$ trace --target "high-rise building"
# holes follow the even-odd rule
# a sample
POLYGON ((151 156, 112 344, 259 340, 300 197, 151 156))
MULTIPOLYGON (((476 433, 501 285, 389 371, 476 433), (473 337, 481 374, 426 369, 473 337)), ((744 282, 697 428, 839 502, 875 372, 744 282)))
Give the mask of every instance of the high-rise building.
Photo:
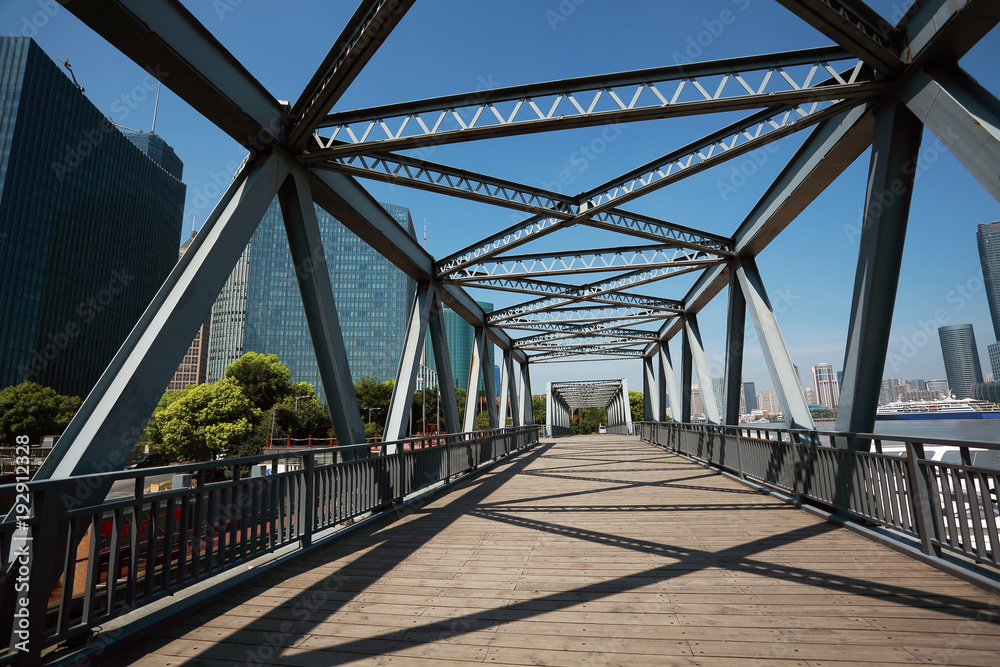
MULTIPOLYGON (((203 384, 207 381, 208 348, 211 319, 210 313, 198 330, 173 377, 167 387, 167 391, 175 391, 183 389, 189 385, 203 384)), ((191 246, 198 233, 192 232, 191 236, 180 248, 178 258, 182 257, 191 246)))
POLYGON ((938 330, 949 387, 956 398, 961 399, 969 398, 972 384, 983 382, 981 366, 972 324, 958 324, 939 327, 938 330))
POLYGON ((839 402, 839 385, 837 381, 836 376, 831 365, 827 363, 821 363, 811 367, 811 372, 813 377, 817 398, 817 403, 833 410, 837 409, 839 402))
POLYGON ((762 410, 769 415, 776 415, 782 412, 774 389, 762 389, 757 392, 757 401, 758 409, 762 410))
POLYGON ((806 387, 803 391, 803 395, 805 400, 808 404, 818 404, 817 394, 812 387, 806 387))
POLYGON ((0 387, 31 380, 67 395, 84 396, 90 392, 177 261, 185 193, 179 159, 172 173, 126 138, 30 38, 0 36, 0 387))
POLYGON ((711 377, 712 387, 719 415, 725 416, 725 377, 711 377))
POLYGON ((988 353, 994 378, 1000 378, 1000 341, 992 344, 988 345, 988 353))
POLYGON ((748 414, 758 409, 757 396, 754 382, 744 382, 742 385, 742 390, 741 399, 743 403, 743 407, 741 409, 742 414, 748 414))
MULTIPOLYGON (((475 328, 463 319, 455 312, 446 307, 443 311, 443 323, 448 343, 449 357, 451 362, 453 382, 456 389, 467 389, 475 339, 475 328)), ((426 351, 427 365, 436 368, 432 345, 428 339, 426 343, 426 351)), ((495 361, 494 344, 487 344, 490 367, 496 367, 495 361)), ((476 303, 487 313, 492 312, 494 308, 493 303, 478 301, 476 303)), ((479 390, 481 391, 485 388, 480 377, 479 390)))
POLYGON ((977 242, 983 275, 986 294, 994 331, 994 340, 1000 340, 1000 222, 979 225, 977 231, 977 242))
MULTIPOLYGON (((276 198, 271 204, 219 296, 212 310, 207 381, 214 382, 223 377, 227 365, 248 351, 276 355, 290 369, 292 382, 308 382, 314 385, 319 396, 325 398, 279 204, 276 198)), ((410 309, 416 288, 415 282, 321 208, 315 207, 352 379, 356 381, 366 375, 385 381, 396 376, 410 309)), ((390 204, 382 205, 412 237, 414 229, 408 209, 390 204)))
POLYGON ((947 397, 950 392, 948 381, 943 379, 928 380, 926 384, 928 391, 937 392, 942 396, 947 397))
POLYGON ((691 415, 693 419, 697 415, 705 416, 704 404, 701 391, 699 387, 692 387, 691 404, 691 415))

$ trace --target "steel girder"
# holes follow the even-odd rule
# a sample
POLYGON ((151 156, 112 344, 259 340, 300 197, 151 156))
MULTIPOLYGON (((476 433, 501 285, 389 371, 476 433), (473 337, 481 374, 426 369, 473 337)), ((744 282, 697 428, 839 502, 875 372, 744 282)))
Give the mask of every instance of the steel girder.
POLYGON ((577 127, 586 127, 686 115, 789 105, 811 104, 822 101, 869 98, 876 94, 879 86, 863 73, 863 63, 837 46, 705 63, 698 65, 681 65, 476 92, 333 114, 320 124, 331 130, 328 137, 316 133, 304 159, 309 164, 337 156, 380 153, 402 149, 577 127), (843 64, 839 70, 830 65, 831 61, 843 64), (792 67, 804 70, 793 74, 792 67))
MULTIPOLYGON (((468 103, 478 105, 480 116, 504 117, 489 127, 476 125, 456 107, 467 138, 483 137, 479 132, 515 133, 599 124, 603 119, 634 120, 685 113, 764 107, 763 111, 706 138, 578 196, 571 207, 540 192, 530 206, 546 203, 554 207, 506 234, 517 243, 574 223, 614 229, 666 244, 709 241, 705 234, 634 217, 615 206, 788 133, 819 123, 807 141, 730 240, 702 251, 734 251, 740 261, 754 256, 871 143, 873 102, 884 94, 897 94, 938 136, 952 118, 977 139, 956 141, 951 150, 985 185, 996 170, 997 104, 957 68, 956 61, 1000 20, 1000 4, 990 0, 930 0, 914 4, 894 30, 906 52, 901 70, 883 52, 878 35, 867 30, 863 5, 849 0, 802 0, 799 13, 813 12, 810 22, 883 75, 874 81, 861 66, 828 69, 820 63, 844 56, 833 48, 663 69, 648 81, 650 70, 577 80, 561 91, 546 83, 484 94, 468 103), (663 89, 656 75, 677 83, 669 100, 645 103, 663 89), (510 111, 519 99, 536 117, 525 121, 510 111), (784 79, 779 68, 802 68, 802 78, 784 79), (761 86, 743 74, 753 69, 762 75, 761 86), (542 113, 538 103, 547 93, 554 102, 542 113), (794 64, 788 58, 811 56, 811 63, 794 64), (766 87, 783 79, 790 87, 777 90, 766 87)), ((150 410, 148 396, 160 393, 152 387, 183 353, 181 342, 207 314, 216 280, 224 280, 240 234, 251 234, 259 200, 272 195, 293 171, 299 194, 304 172, 315 200, 415 280, 436 285, 443 301, 473 325, 488 322, 483 312, 459 285, 442 285, 435 261, 405 234, 350 175, 317 169, 299 172, 302 164, 322 163, 323 154, 300 155, 301 139, 328 110, 410 3, 365 1, 292 110, 280 103, 176 0, 110 0, 100 3, 71 3, 66 7, 250 151, 251 159, 191 250, 178 265, 62 439, 44 474, 51 475, 58 461, 94 462, 129 447, 150 410), (259 173, 262 168, 281 172, 268 191, 259 173), (394 14, 396 18, 368 20, 370 9, 378 16, 394 14), (203 294, 193 299, 184 296, 195 286, 203 294), (108 438, 117 431, 117 445, 108 438)), ((679 328, 673 314, 698 312, 730 280, 728 267, 710 265, 683 301, 662 309, 645 297, 620 294, 620 314, 643 312, 669 318, 644 356, 656 353, 679 328)), ((569 299, 554 299, 541 310, 538 303, 511 308, 489 323, 486 336, 510 351, 514 341, 497 326, 596 321, 569 299)), ((481 261, 513 246, 502 241, 481 246, 483 252, 465 251, 464 261, 481 261)), ((521 194, 490 187, 489 197, 514 203, 521 194)), ((340 118, 344 123, 362 122, 369 109, 340 118)), ((686 389, 690 386, 690 362, 686 353, 683 362, 686 389)), ((321 310, 324 295, 305 297, 321 310)), ((521 351, 511 350, 519 364, 528 361, 521 351)), ((394 140, 413 141, 398 128, 394 140)), ((425 112, 399 108, 403 116, 425 112)), ((442 122, 437 129, 446 133, 454 133, 442 122)))
POLYGON ((400 440, 406 437, 412 405, 422 354, 425 349, 425 337, 436 298, 433 288, 427 284, 420 284, 417 289, 411 308, 401 356, 391 396, 388 416, 383 439, 390 441, 400 440))
POLYGON ((288 114, 290 123, 287 145, 298 146, 309 138, 334 105, 409 9, 415 0, 364 0, 360 5, 288 114))
POLYGON ((571 409, 594 407, 608 407, 615 396, 621 393, 623 380, 593 380, 589 381, 571 381, 550 383, 549 388, 550 395, 556 396, 571 409))
POLYGON ((583 250, 498 257, 490 260, 467 264, 447 277, 449 282, 471 283, 511 277, 526 276, 541 277, 615 271, 639 267, 650 269, 690 266, 701 267, 722 261, 719 256, 698 250, 692 250, 669 245, 606 248, 601 250, 583 250))
POLYGON ((861 0, 777 0, 783 5, 812 25, 839 45, 848 50, 883 75, 892 75, 904 67, 905 63, 899 56, 899 45, 902 41, 900 32, 861 0))

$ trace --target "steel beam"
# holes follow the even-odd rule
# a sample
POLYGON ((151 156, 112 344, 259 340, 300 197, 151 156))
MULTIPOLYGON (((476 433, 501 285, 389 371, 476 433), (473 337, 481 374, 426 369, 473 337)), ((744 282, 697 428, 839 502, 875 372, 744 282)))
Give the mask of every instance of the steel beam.
POLYGON ((529 365, 525 363, 520 365, 519 387, 519 391, 518 395, 521 401, 520 420, 516 425, 521 426, 534 424, 533 399, 531 388, 529 370, 529 365))
MULTIPOLYGON (((931 74, 922 70, 915 75, 904 95, 907 106, 937 137, 995 199, 1000 202, 1000 101, 965 72, 957 66, 931 74)), ((917 165, 914 161, 911 170, 917 165)))
POLYGON ((739 424, 739 409, 742 384, 742 375, 746 310, 746 302, 735 271, 731 267, 728 293, 729 297, 728 310, 726 351, 724 415, 724 424, 734 426, 739 424))
POLYGON ((73 2, 64 4, 69 11, 235 140, 250 150, 261 149, 280 137, 285 119, 285 109, 211 33, 178 0, 108 0, 101 2, 73 2))
POLYGON ((668 342, 662 340, 656 353, 659 364, 659 388, 658 397, 661 420, 666 421, 668 407, 673 421, 682 422, 681 409, 682 403, 678 394, 676 386, 676 380, 668 342))
POLYGON ((681 373, 681 422, 690 424, 692 416, 691 412, 692 408, 692 392, 693 388, 692 381, 693 369, 691 344, 690 337, 686 335, 687 321, 689 315, 685 314, 680 320, 681 327, 685 330, 685 334, 681 336, 682 346, 681 373))
POLYGON ((351 18, 289 113, 291 124, 288 134, 287 145, 298 146, 309 137, 361 71, 412 5, 415 0, 363 0, 351 18))
POLYGON ((742 258, 736 263, 735 270, 749 310, 784 418, 787 427, 801 429, 816 429, 778 325, 775 315, 759 274, 755 261, 751 258, 742 258))
POLYGON ((781 4, 838 44, 860 58, 883 75, 892 76, 906 65, 897 55, 900 36, 898 31, 861 0, 778 0, 781 4))
POLYGON ((383 439, 387 441, 399 440, 407 437, 411 409, 422 354, 425 348, 425 337, 429 322, 431 311, 435 301, 433 289, 428 283, 422 283, 417 287, 411 307, 404 339, 402 351, 390 401, 388 416, 383 439))
MULTIPOLYGON (((183 255, 35 475, 35 479, 61 478, 120 469, 157 404, 198 328, 203 322, 276 193, 276 188, 288 177, 290 165, 274 155, 250 160, 238 173, 187 252, 183 255)), ((95 493, 87 501, 98 503, 103 499, 103 493, 95 493)))
POLYGON ((304 170, 296 168, 286 183, 279 189, 278 196, 310 334, 338 442, 344 444, 357 444, 365 442, 365 434, 358 407, 345 346, 333 294, 318 222, 310 194, 310 187, 304 170))
MULTIPOLYGON (((836 426, 838 431, 869 433, 873 431, 888 344, 916 166, 923 127, 919 120, 904 105, 891 103, 878 110, 876 117, 876 134, 871 157, 862 231, 844 366, 844 380, 840 395, 836 426)), ((862 443, 843 441, 837 445, 851 448, 862 447, 862 443)))
POLYGON ((485 347, 482 343, 484 336, 484 330, 481 326, 475 328, 466 395, 466 404, 463 425, 463 432, 469 432, 475 430, 475 420, 477 415, 479 384, 483 376, 483 367, 488 364, 488 358, 483 358, 485 347))
POLYGON ((348 155, 381 153, 409 148, 581 127, 606 126, 605 133, 614 131, 617 123, 708 113, 754 109, 767 106, 811 104, 815 102, 873 97, 880 85, 861 76, 861 63, 838 47, 759 56, 691 65, 681 65, 449 96, 333 114, 320 125, 332 129, 329 138, 316 136, 317 147, 309 149, 310 160, 348 155), (829 64, 842 60, 839 71, 829 64), (500 110, 500 103, 508 103, 512 108, 500 110), (626 86, 625 101, 618 96, 626 86), (793 69, 800 66, 804 71, 795 73, 793 69))
POLYGON ((694 367, 698 376, 700 387, 701 395, 705 411, 706 421, 713 424, 718 424, 722 422, 709 368, 696 316, 689 315, 685 317, 685 330, 688 341, 694 367))
POLYGON ((445 421, 449 432, 456 433, 462 423, 457 408, 456 395, 446 331, 442 312, 443 306, 439 300, 435 300, 429 315, 429 329, 438 378, 438 387, 445 421))
POLYGON ((655 401, 654 394, 656 386, 654 373, 653 360, 649 358, 643 358, 643 371, 644 421, 660 421, 659 408, 655 401))

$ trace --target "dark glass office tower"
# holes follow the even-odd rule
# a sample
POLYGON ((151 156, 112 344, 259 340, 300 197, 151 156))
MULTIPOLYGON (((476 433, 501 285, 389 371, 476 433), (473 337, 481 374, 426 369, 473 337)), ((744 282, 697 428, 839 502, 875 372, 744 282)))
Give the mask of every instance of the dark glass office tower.
POLYGON ((984 382, 972 324, 957 324, 942 327, 938 329, 949 387, 956 398, 961 399, 969 398, 972 385, 984 382))
MULTIPOLYGON (((289 368, 293 382, 310 382, 324 397, 319 372, 279 205, 275 198, 213 307, 209 349, 208 382, 214 382, 223 377, 227 365, 248 351, 276 355, 289 368)), ((415 282, 326 212, 315 207, 353 381, 370 374, 382 381, 395 378, 406 330, 409 311, 416 289, 415 282)), ((382 205, 412 237, 414 229, 408 208, 389 204, 382 205)))
POLYGON ((66 394, 84 396, 89 393, 176 262, 180 238, 185 187, 178 178, 142 152, 105 117, 31 39, 0 36, 0 387, 31 380, 66 394))

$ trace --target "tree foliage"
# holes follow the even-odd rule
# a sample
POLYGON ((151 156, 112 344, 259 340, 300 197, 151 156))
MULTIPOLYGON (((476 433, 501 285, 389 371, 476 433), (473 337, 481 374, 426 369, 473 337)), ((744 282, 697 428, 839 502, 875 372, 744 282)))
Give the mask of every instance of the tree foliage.
POLYGON ((211 460, 220 455, 229 454, 248 439, 255 425, 259 420, 260 412, 243 392, 243 386, 233 379, 227 378, 213 385, 208 384, 198 385, 185 390, 184 394, 165 408, 154 413, 155 428, 151 429, 151 445, 176 460, 211 460))
POLYGON ((256 409, 263 411, 270 410, 273 406, 292 394, 293 389, 290 379, 290 370, 273 354, 265 355, 254 352, 248 352, 228 366, 225 371, 225 378, 235 381, 256 409))
POLYGON ((573 434, 587 434, 596 433, 601 424, 607 425, 608 415, 607 408, 592 407, 580 409, 579 419, 572 421, 571 428, 573 434))
POLYGON ((644 393, 630 390, 629 394, 630 410, 633 423, 643 421, 645 409, 644 402, 644 393))
POLYGON ((534 420, 535 424, 545 425, 546 421, 546 408, 547 410, 546 399, 544 396, 532 396, 531 401, 534 420))
POLYGON ((58 435, 62 433, 82 403, 81 398, 60 395, 54 389, 31 382, 25 382, 18 385, 7 386, 0 391, 0 443, 4 446, 14 446, 16 436, 27 436, 32 444, 38 444, 45 435, 58 435))

